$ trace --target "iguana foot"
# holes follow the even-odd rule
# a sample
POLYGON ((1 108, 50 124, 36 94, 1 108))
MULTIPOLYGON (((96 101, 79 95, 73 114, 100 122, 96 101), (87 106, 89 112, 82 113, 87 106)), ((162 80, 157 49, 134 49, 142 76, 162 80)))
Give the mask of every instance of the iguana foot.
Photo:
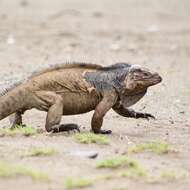
POLYGON ((67 131, 66 132, 77 130, 76 131, 80 132, 79 126, 76 124, 71 124, 73 123, 69 124, 64 124, 57 126, 53 128, 53 133, 63 132, 67 131))
POLYGON ((145 113, 135 112, 135 118, 139 119, 137 118, 143 118, 149 120, 151 118, 152 119, 156 119, 154 116, 148 113, 145 113))
POLYGON ((11 129, 16 129, 14 128, 23 127, 21 128, 27 127, 26 124, 18 124, 20 125, 17 124, 12 126, 11 125, 11 129))
POLYGON ((97 132, 93 132, 96 134, 107 134, 105 135, 110 134, 113 132, 110 130, 101 130, 97 132))

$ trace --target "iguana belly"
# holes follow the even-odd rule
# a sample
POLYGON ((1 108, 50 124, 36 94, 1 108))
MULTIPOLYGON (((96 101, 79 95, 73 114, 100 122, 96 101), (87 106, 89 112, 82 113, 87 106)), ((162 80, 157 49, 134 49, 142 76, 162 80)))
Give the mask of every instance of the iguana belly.
POLYGON ((79 93, 68 93, 61 94, 61 95, 63 99, 63 115, 71 115, 85 113, 95 109, 97 105, 101 100, 101 97, 97 94, 85 93, 81 93, 81 92, 79 93))

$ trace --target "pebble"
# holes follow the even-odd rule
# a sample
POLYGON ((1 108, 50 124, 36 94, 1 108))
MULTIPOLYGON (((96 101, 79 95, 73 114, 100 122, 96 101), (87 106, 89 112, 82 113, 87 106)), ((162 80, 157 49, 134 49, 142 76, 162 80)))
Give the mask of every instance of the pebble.
POLYGON ((154 33, 159 31, 160 30, 158 26, 156 25, 151 25, 147 27, 146 31, 150 33, 154 33))
POLYGON ((7 36, 7 44, 12 45, 14 45, 16 41, 14 36, 12 34, 9 34, 8 38, 7 36))
POLYGON ((76 150, 78 151, 73 151, 69 152, 69 155, 80 157, 85 157, 86 158, 93 159, 97 158, 98 154, 98 152, 96 151, 86 151, 76 150))

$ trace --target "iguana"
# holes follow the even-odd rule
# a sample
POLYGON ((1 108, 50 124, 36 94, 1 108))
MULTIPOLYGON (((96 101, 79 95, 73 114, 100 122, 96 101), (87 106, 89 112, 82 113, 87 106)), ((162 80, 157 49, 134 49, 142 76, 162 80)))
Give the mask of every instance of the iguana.
MULTIPOLYGON (((65 125, 60 125, 62 115, 69 115, 80 114, 95 110, 91 121, 92 132, 106 134, 111 133, 111 130, 102 130, 101 128, 105 114, 112 108, 117 113, 125 117, 144 118, 155 118, 151 114, 136 112, 128 108, 140 100, 146 93, 148 87, 161 82, 162 78, 156 73, 150 72, 149 70, 137 65, 132 65, 125 63, 118 63, 105 67, 98 65, 82 63, 72 63, 68 64, 61 64, 34 74, 25 81, 12 87, 0 95, 0 120, 10 115, 12 119, 12 126, 18 125, 22 125, 22 114, 27 110, 34 108, 47 112, 46 122, 45 127, 48 132, 56 132, 65 130, 65 129, 65 125)), ((71 126, 66 128, 66 130, 69 130, 71 126)))

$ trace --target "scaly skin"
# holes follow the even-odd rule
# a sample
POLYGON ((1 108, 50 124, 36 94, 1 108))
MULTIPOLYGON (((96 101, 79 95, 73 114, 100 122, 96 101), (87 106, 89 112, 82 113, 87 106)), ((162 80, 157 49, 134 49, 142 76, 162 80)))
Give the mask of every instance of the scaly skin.
POLYGON ((93 132, 107 134, 112 132, 109 130, 101 130, 104 115, 112 108, 119 114, 125 117, 146 118, 153 117, 152 115, 148 114, 139 113, 127 108, 134 104, 145 95, 147 88, 160 82, 162 78, 156 73, 152 73, 145 69, 138 66, 134 66, 124 63, 115 64, 108 67, 102 67, 98 65, 75 63, 71 64, 64 64, 43 71, 33 75, 26 81, 19 85, 11 89, 0 97, 0 120, 10 115, 11 115, 10 119, 13 127, 17 124, 22 125, 22 114, 27 110, 34 108, 47 112, 46 122, 45 127, 48 132, 52 131, 55 132, 76 129, 78 128, 72 124, 68 126, 64 125, 60 125, 62 115, 71 115, 85 113, 95 109, 92 119, 91 124, 93 132))

